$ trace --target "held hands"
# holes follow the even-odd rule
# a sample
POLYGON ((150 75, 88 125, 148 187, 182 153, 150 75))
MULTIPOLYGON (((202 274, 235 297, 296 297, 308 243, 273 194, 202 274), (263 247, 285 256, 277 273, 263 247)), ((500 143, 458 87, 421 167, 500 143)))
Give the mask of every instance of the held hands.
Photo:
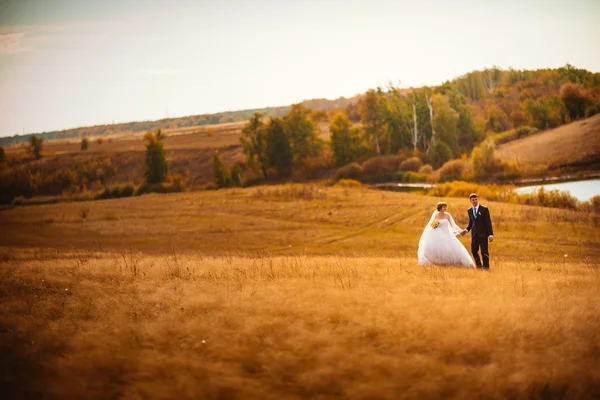
POLYGON ((462 237, 463 236, 467 233, 467 230, 465 229, 460 233, 462 237))
POLYGON ((494 236, 492 235, 489 236, 489 241, 490 243, 494 241, 494 236))

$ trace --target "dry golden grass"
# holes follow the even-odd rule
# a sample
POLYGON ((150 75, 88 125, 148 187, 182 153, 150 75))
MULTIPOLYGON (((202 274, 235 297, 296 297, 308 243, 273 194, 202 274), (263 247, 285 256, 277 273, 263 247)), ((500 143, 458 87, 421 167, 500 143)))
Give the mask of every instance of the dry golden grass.
MULTIPOLYGON (((416 242, 438 198, 358 189, 291 185, 234 190, 144 196, 137 198, 7 209, 0 212, 0 344, 3 393, 10 398, 119 398, 260 399, 347 398, 352 399, 447 398, 597 398, 600 394, 600 305, 596 298, 600 286, 598 218, 592 214, 489 202, 497 238, 491 246, 491 273, 448 267, 421 267, 416 264, 416 242), (82 206, 89 210, 85 220, 80 219, 82 206)), ((457 222, 464 227, 468 199, 446 199, 457 222)))
POLYGON ((535 165, 551 165, 555 166, 585 162, 598 163, 598 154, 600 154, 600 114, 590 118, 565 125, 521 139, 509 142, 500 146, 497 153, 499 157, 505 161, 515 161, 526 164, 535 165))

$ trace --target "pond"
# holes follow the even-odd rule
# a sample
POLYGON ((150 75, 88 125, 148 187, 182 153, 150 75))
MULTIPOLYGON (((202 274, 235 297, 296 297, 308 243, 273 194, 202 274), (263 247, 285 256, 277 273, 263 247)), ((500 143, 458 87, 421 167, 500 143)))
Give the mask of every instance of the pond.
POLYGON ((555 190, 566 191, 581 201, 586 201, 591 199, 592 197, 600 195, 600 179, 592 179, 590 180, 576 181, 548 184, 529 186, 520 187, 515 190, 519 193, 530 193, 542 187, 546 190, 555 190))

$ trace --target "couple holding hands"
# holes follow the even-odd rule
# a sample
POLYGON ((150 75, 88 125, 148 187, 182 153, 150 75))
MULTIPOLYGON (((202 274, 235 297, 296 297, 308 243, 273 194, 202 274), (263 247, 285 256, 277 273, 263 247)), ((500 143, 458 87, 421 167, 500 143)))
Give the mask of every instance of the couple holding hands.
POLYGON ((494 240, 492 225, 489 209, 479 203, 479 196, 473 192, 469 197, 472 207, 468 209, 469 221, 467 228, 462 230, 457 226, 452 217, 447 211, 448 205, 443 202, 439 202, 423 232, 419 242, 418 255, 418 263, 422 265, 452 265, 466 267, 474 267, 485 270, 489 270, 489 258, 488 243, 494 240), (473 260, 463 245, 456 237, 456 235, 463 235, 471 231, 471 248, 473 260), (481 259, 478 253, 481 252, 481 259))

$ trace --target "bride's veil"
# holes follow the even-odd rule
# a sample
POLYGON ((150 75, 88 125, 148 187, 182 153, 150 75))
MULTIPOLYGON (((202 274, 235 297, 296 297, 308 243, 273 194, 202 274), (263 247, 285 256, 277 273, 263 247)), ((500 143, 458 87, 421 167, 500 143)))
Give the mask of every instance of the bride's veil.
POLYGON ((436 214, 437 215, 438 211, 439 210, 435 209, 432 214, 430 219, 426 225, 421 236, 419 241, 418 252, 418 258, 421 259, 424 257, 424 247, 423 245, 426 238, 428 232, 434 230, 431 226, 432 223, 435 219, 436 214))
POLYGON ((454 220, 452 216, 448 213, 449 220, 450 224, 449 225, 450 232, 456 236, 462 233, 462 231, 457 225, 454 220))

